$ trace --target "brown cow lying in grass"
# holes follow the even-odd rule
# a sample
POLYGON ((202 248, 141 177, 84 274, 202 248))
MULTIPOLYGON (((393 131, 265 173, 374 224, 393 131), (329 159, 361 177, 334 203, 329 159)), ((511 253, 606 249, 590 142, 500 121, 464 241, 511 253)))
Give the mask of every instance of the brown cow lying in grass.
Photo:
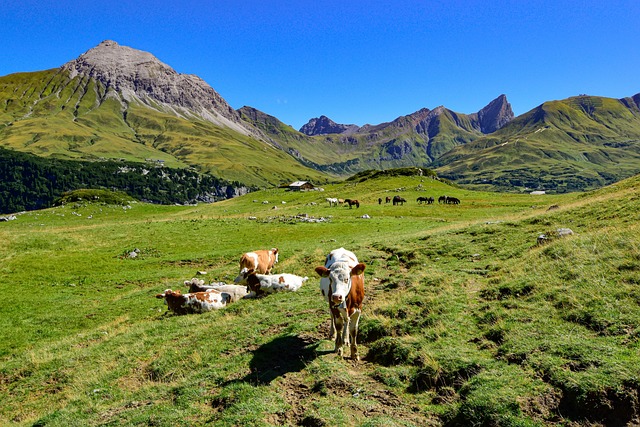
POLYGON ((163 293, 156 295, 156 298, 161 298, 165 300, 169 310, 179 315, 194 313, 200 313, 223 308, 231 301, 231 297, 228 293, 215 291, 200 292, 183 294, 179 291, 174 291, 170 289, 166 289, 163 293))
POLYGON ((231 296, 231 302, 236 302, 241 299, 248 297, 249 293, 246 286, 228 284, 221 282, 205 285, 204 280, 193 278, 189 281, 185 281, 184 284, 189 287, 189 293, 215 291, 227 293, 231 296))

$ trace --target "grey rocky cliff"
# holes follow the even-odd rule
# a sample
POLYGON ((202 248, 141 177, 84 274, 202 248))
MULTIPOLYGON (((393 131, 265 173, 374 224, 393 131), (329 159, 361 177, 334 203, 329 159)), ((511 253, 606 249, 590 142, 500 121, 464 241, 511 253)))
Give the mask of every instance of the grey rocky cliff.
POLYGON ((106 87, 108 95, 118 97, 126 109, 126 103, 139 102, 151 108, 158 109, 187 118, 199 117, 220 126, 228 127, 244 134, 260 137, 259 132, 242 121, 239 115, 214 89, 198 76, 179 73, 149 53, 120 45, 114 41, 106 40, 74 60, 63 65, 61 69, 69 71, 71 78, 81 75, 98 80, 106 87))

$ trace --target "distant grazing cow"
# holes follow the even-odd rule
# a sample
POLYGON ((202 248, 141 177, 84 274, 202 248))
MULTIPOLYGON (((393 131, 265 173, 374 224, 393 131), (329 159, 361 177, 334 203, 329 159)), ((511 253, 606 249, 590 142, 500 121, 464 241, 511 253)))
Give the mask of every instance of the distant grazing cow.
POLYGON ((330 207, 337 206, 338 204, 338 199, 336 198, 326 198, 326 200, 330 205, 330 207))
POLYGON ((264 275, 249 271, 246 278, 247 289, 257 296, 285 291, 297 291, 308 279, 308 277, 302 277, 292 274, 285 273, 274 275, 264 275))
POLYGON ((447 200, 448 198, 445 194, 444 196, 440 196, 438 199, 438 203, 440 204, 441 203, 447 203, 447 200))
POLYGON ((403 205, 406 201, 407 200, 401 197, 396 195, 396 196, 393 197, 393 205, 401 204, 403 205))
POLYGON ((204 285, 204 280, 193 279, 190 281, 185 281, 184 284, 189 287, 189 292, 191 293, 212 291, 223 292, 229 294, 231 299, 230 302, 235 302, 248 296, 249 294, 245 285, 236 285, 221 283, 223 282, 208 285, 204 285))
POLYGON ((387 196, 385 199, 385 203, 390 203, 392 199, 390 198, 392 197, 387 196))
POLYGON ((278 248, 273 248, 269 250, 259 250, 243 254, 240 260, 240 270, 239 275, 236 279, 236 282, 243 279, 242 278, 248 270, 253 270, 259 273, 266 274, 270 274, 272 267, 273 269, 274 264, 278 262, 278 248))
POLYGON ((228 293, 214 291, 200 292, 183 294, 179 291, 174 291, 170 289, 166 289, 163 293, 156 295, 156 298, 161 298, 165 300, 169 310, 179 315, 193 313, 200 313, 223 308, 231 301, 231 297, 228 293))
POLYGON ((460 200, 458 198, 452 197, 448 197, 446 203, 449 204, 460 204, 460 200))
POLYGON ((382 204, 382 198, 378 198, 378 201, 379 205, 382 204))
POLYGON ((358 324, 364 298, 364 276, 365 264, 359 263, 354 253, 342 248, 330 252, 325 261, 325 265, 314 269, 321 278, 320 285, 322 294, 328 302, 331 313, 332 327, 332 336, 335 328, 335 350, 341 357, 343 354, 343 345, 349 345, 351 353, 350 357, 355 360, 359 360, 357 345, 358 324))
POLYGON ((350 209, 351 209, 353 205, 355 205, 357 209, 358 207, 359 209, 360 203, 358 200, 354 199, 346 199, 345 198, 344 203, 348 205, 350 209))
POLYGON ((432 197, 422 197, 422 196, 417 198, 417 201, 419 204, 424 203, 430 204, 434 203, 435 199, 432 197))

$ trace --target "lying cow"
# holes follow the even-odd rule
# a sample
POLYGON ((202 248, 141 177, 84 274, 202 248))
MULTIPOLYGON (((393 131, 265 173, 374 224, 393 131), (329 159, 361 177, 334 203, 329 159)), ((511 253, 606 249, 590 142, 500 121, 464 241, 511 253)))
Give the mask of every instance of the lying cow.
POLYGON ((189 287, 189 292, 191 293, 215 291, 229 294, 231 298, 230 302, 236 302, 241 299, 247 297, 249 293, 246 286, 226 284, 222 282, 214 283, 209 285, 205 285, 203 280, 193 278, 191 281, 185 281, 184 284, 189 287))
POLYGON ((308 279, 308 277, 303 277, 292 274, 285 273, 274 275, 259 274, 251 270, 246 276, 245 280, 247 284, 247 289, 250 290, 252 294, 258 296, 284 291, 297 291, 308 279))
POLYGON ((364 298, 364 276, 365 264, 359 263, 355 254, 343 248, 332 251, 326 258, 324 266, 314 269, 321 278, 320 285, 322 293, 329 305, 331 316, 331 336, 335 335, 335 350, 341 357, 343 354, 343 345, 350 345, 352 359, 359 360, 356 340, 360 315, 364 298))
POLYGON ((240 269, 238 278, 236 278, 235 282, 239 282, 242 278, 249 270, 253 270, 261 274, 270 274, 274 264, 278 262, 278 248, 273 248, 269 250, 259 250, 245 253, 241 256, 240 263, 240 269))
POLYGON ((231 301, 231 297, 228 293, 215 291, 200 292, 183 294, 179 291, 174 291, 170 289, 166 289, 163 293, 156 295, 156 298, 163 298, 169 310, 179 315, 193 313, 200 313, 223 308, 231 301))

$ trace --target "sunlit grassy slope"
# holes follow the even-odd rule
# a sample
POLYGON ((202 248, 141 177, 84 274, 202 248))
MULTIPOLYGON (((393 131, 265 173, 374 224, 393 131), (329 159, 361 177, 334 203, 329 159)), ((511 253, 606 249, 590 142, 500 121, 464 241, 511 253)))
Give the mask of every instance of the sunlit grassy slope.
POLYGON ((390 177, 326 186, 324 192, 263 191, 206 206, 103 205, 78 202, 51 209, 20 214, 15 221, 0 222, 0 290, 4 296, 0 311, 0 424, 61 426, 78 425, 347 425, 370 426, 480 425, 513 426, 556 425, 631 425, 638 421, 640 309, 640 217, 640 178, 635 177, 593 193, 540 196, 470 192, 427 177, 390 177), (154 295, 167 288, 186 290, 182 282, 205 270, 207 281, 233 281, 240 254, 251 249, 279 247, 281 260, 273 271, 293 273, 311 278, 300 291, 239 302, 219 311, 198 315, 172 316, 154 295), (361 363, 338 358, 328 337, 328 315, 314 271, 331 249, 343 246, 353 251, 366 266, 366 298, 360 333, 361 363), (416 197, 447 195, 461 198, 461 205, 418 205, 416 197), (329 207, 325 197, 359 198, 361 208, 329 207), (405 205, 378 204, 378 199, 399 194, 408 200, 405 205), (554 239, 557 228, 572 228, 574 235, 554 239), (550 238, 545 245, 535 243, 542 232, 550 238), (140 255, 132 260, 125 255, 137 247, 140 255))
POLYGON ((15 74, 0 78, 0 143, 3 147, 45 156, 93 160, 104 158, 124 159, 129 161, 162 160, 167 166, 176 167, 195 166, 201 170, 230 181, 238 181, 248 185, 272 185, 299 180, 326 181, 327 175, 299 164, 292 156, 264 142, 196 118, 188 120, 163 111, 159 106, 157 110, 135 103, 123 103, 112 89, 107 90, 94 80, 77 77, 71 80, 65 72, 56 69, 40 72, 15 74))
POLYGON ((463 184, 470 184, 478 188, 497 188, 508 191, 520 191, 524 188, 552 190, 562 192, 597 188, 636 174, 640 171, 640 111, 637 104, 639 96, 622 100, 600 97, 580 96, 558 101, 550 101, 518 117, 497 132, 453 149, 437 160, 435 167, 441 175, 463 184))

